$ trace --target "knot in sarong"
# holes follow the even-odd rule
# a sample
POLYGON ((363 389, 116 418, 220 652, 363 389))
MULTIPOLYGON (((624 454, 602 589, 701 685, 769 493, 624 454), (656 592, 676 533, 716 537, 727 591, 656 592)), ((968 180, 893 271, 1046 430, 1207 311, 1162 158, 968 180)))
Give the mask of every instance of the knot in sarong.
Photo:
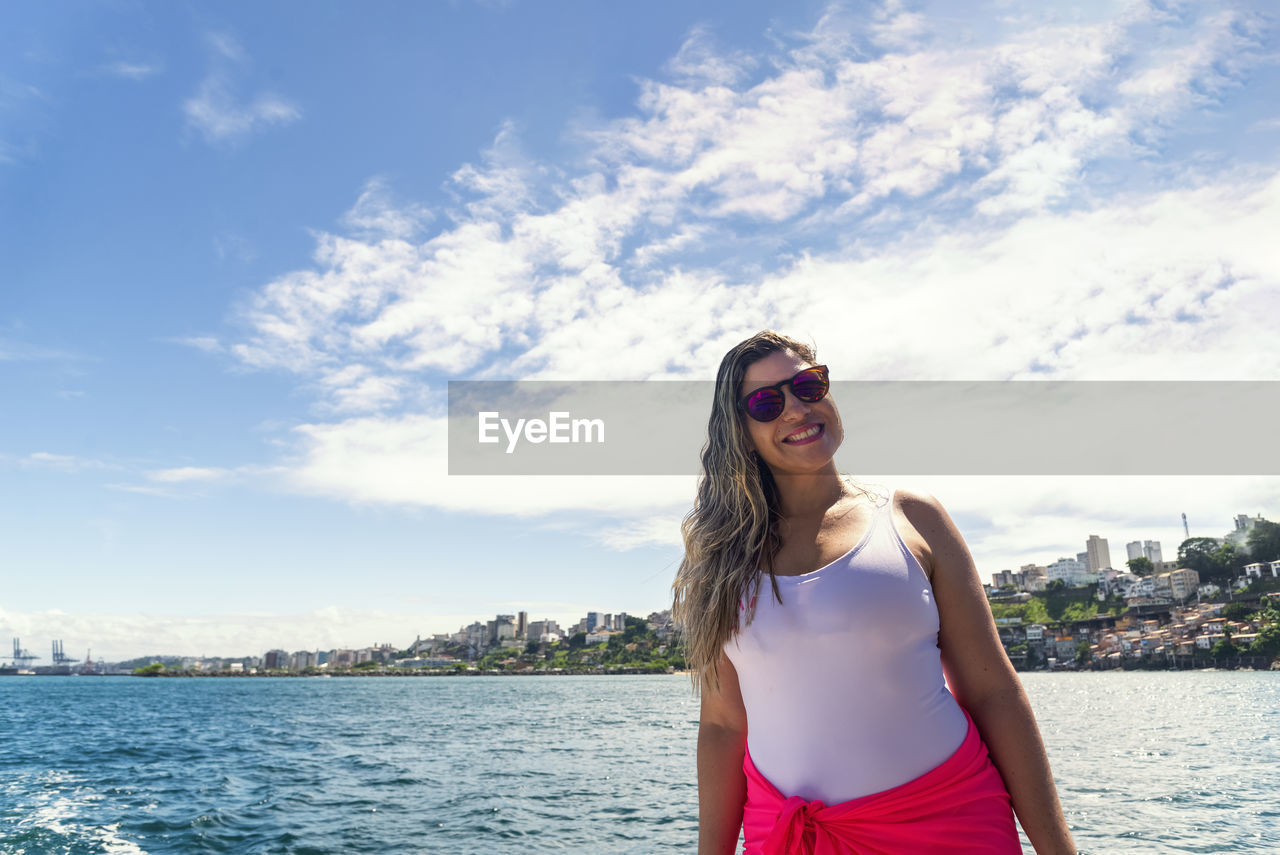
POLYGON ((1019 855, 1021 848, 1007 791, 971 719, 965 740, 952 756, 935 768, 901 786, 831 805, 797 796, 786 797, 759 771, 746 750, 743 768, 748 783, 743 823, 747 855, 896 855, 939 852, 981 852, 985 855, 1019 855))
POLYGON ((793 796, 786 799, 780 807, 778 818, 764 845, 764 853, 798 853, 798 855, 813 855, 821 821, 821 814, 828 807, 821 801, 808 801, 798 796, 793 796))

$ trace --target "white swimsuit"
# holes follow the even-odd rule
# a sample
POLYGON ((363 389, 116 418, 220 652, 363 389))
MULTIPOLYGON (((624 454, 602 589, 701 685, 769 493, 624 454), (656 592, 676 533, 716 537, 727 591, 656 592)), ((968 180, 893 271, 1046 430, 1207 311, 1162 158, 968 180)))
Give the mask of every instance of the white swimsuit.
POLYGON ((945 684, 938 645, 939 618, 929 580, 897 532, 890 498, 882 495, 870 526, 859 545, 831 563, 806 575, 777 577, 783 603, 777 603, 767 577, 761 581, 754 619, 725 643, 724 651, 736 669, 748 720, 748 750, 755 766, 782 794, 834 804, 901 785, 940 765, 954 753, 966 736, 968 721, 945 684))

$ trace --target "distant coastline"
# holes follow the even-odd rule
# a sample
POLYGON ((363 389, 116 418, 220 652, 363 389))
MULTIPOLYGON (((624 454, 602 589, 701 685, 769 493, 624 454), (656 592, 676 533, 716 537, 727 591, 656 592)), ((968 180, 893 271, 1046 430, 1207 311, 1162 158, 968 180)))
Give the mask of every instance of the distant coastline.
POLYGON ((508 670, 498 669, 413 669, 359 670, 312 673, 289 671, 257 672, 214 672, 167 670, 153 674, 141 674, 122 672, 104 675, 111 676, 154 678, 224 678, 247 679, 273 678, 304 679, 409 677, 413 678, 497 676, 510 677, 545 676, 553 677, 572 676, 651 675, 685 674, 686 670, 669 668, 662 669, 626 668, 557 670, 547 669, 508 670))

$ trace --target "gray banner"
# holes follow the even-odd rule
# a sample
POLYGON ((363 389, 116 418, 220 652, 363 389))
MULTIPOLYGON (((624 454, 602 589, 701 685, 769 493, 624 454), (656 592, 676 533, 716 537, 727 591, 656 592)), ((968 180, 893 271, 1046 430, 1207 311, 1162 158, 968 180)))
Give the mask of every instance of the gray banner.
MULTIPOLYGON (((853 381, 832 383, 831 396, 840 412, 846 435, 835 461, 841 470, 863 474, 942 475, 1280 475, 1280 445, 1276 441, 1280 381, 1187 382, 1121 381, 853 381)), ((709 381, 449 381, 448 458, 449 475, 697 475, 715 385, 709 381)))

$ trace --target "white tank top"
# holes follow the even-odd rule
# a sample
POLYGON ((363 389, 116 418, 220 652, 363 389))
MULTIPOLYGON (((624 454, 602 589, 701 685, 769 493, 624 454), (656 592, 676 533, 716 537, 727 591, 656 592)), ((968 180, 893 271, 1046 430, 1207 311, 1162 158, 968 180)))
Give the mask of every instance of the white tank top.
POLYGON ((776 601, 767 577, 761 580, 754 620, 735 634, 723 647, 738 675, 748 722, 748 750, 755 766, 782 794, 832 804, 895 787, 919 776, 944 762, 961 744, 967 732, 967 718, 945 685, 938 645, 939 618, 930 581, 895 529, 890 497, 882 496, 863 540, 834 562, 805 575, 777 577, 782 603, 776 601))

